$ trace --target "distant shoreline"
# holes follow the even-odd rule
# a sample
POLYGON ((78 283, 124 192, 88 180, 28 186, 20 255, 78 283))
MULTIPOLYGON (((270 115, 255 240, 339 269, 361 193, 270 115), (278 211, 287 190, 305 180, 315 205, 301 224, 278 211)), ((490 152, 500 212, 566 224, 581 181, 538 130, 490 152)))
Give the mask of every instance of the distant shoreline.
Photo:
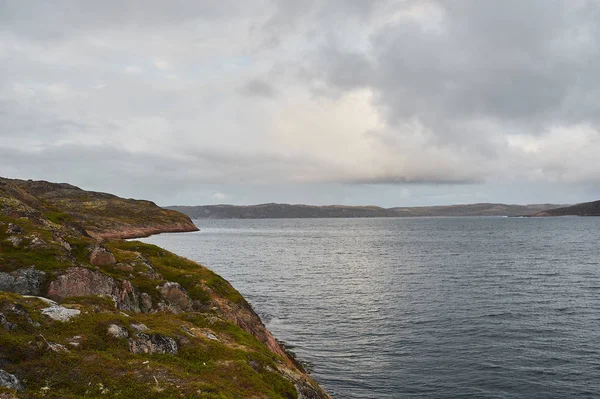
POLYGON ((477 216, 509 217, 520 216, 531 216, 557 208, 564 205, 549 204, 513 205, 493 203, 485 203, 422 207, 402 207, 384 208, 376 206, 355 206, 335 205, 319 206, 295 204, 282 204, 271 203, 245 206, 223 204, 217 205, 183 206, 170 206, 165 208, 184 213, 192 219, 273 219, 296 218, 379 218, 402 217, 446 217, 477 216))

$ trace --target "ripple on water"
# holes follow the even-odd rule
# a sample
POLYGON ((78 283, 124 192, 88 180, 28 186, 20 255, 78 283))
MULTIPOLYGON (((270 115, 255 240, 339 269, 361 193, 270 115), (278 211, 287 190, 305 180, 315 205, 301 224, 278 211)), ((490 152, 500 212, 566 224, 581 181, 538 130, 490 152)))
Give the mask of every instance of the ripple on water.
POLYGON ((600 251, 597 244, 600 218, 519 219, 501 218, 409 218, 395 219, 197 220, 202 232, 158 235, 145 240, 201 262, 227 278, 250 302, 276 336, 290 346, 301 360, 311 365, 315 378, 337 398, 534 398, 597 397, 600 390, 600 294, 600 251))

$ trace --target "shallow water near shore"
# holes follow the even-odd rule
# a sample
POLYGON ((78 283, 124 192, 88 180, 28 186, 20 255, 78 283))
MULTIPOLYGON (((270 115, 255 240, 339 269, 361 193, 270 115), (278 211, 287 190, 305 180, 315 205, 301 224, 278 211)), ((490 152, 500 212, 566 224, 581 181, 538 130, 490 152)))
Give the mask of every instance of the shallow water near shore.
POLYGON ((524 398, 600 397, 600 383, 600 218, 421 218, 347 219, 210 220, 195 220, 200 232, 157 235, 144 240, 201 263, 228 279, 247 299, 277 338, 292 346, 299 359, 310 364, 315 378, 336 398, 455 398, 459 397, 524 398))

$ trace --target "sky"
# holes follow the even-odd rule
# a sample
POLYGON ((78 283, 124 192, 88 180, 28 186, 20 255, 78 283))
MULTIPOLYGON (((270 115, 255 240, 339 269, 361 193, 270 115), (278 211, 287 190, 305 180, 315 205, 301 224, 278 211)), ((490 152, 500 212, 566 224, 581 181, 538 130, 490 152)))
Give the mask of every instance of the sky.
POLYGON ((87 189, 152 200, 162 205, 245 204, 272 202, 396 206, 486 202, 566 204, 600 199, 600 1, 594 0, 187 0, 52 1, 0 0, 0 176, 71 183, 87 189))

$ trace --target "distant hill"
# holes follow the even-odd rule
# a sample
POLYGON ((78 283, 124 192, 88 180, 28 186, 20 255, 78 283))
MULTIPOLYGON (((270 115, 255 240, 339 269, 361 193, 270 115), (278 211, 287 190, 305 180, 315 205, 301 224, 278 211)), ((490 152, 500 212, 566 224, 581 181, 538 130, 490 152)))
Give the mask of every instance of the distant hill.
POLYGON ((536 217, 561 216, 600 216, 600 201, 592 201, 594 202, 589 202, 578 204, 571 206, 563 207, 542 211, 532 215, 536 217))
POLYGON ((268 203, 264 204, 244 206, 228 205, 180 206, 166 207, 169 209, 178 211, 187 215, 193 219, 258 219, 281 218, 346 218, 369 217, 411 217, 434 216, 513 216, 530 215, 558 207, 561 205, 548 204, 522 205, 490 204, 490 203, 443 206, 421 207, 403 207, 385 208, 374 206, 347 206, 339 205, 321 206, 299 205, 268 203))

